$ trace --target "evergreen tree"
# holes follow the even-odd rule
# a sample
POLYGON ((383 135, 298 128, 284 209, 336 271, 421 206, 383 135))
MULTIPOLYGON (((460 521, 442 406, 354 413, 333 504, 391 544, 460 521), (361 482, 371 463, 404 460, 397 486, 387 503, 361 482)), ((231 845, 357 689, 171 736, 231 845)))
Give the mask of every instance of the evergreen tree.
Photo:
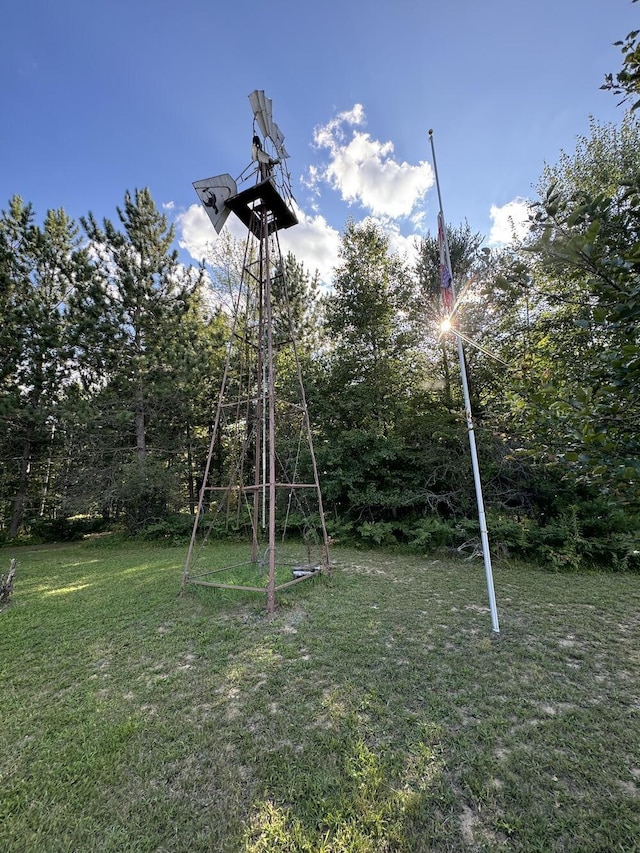
POLYGON ((368 220, 357 226, 350 220, 343 235, 340 255, 341 261, 334 275, 334 289, 326 304, 325 333, 330 337, 328 360, 331 384, 345 392, 336 396, 336 406, 330 414, 347 429, 360 428, 384 435, 390 431, 395 421, 398 404, 410 391, 412 374, 409 360, 402 358, 414 341, 412 327, 408 322, 411 288, 408 272, 398 258, 390 254, 388 240, 376 224, 368 220))
POLYGON ((124 208, 117 208, 120 230, 107 218, 100 227, 92 214, 82 220, 95 260, 95 275, 91 286, 73 303, 77 333, 76 340, 86 396, 91 405, 90 427, 92 463, 88 460, 85 470, 93 472, 94 493, 101 501, 104 512, 124 512, 127 522, 134 527, 165 513, 177 488, 173 459, 186 432, 182 413, 177 407, 176 387, 182 379, 181 369, 188 365, 183 357, 185 337, 183 324, 196 285, 192 272, 179 266, 176 250, 172 249, 174 234, 165 217, 157 210, 148 188, 125 194, 124 208))
MULTIPOLYGON (((416 318, 423 323, 424 332, 422 340, 429 383, 433 389, 442 389, 442 402, 449 408, 461 406, 460 380, 456 375, 457 356, 455 347, 450 346, 452 338, 442 334, 441 325, 444 316, 441 304, 440 265, 440 250, 437 236, 429 234, 417 242, 418 257, 416 272, 418 283, 418 294, 415 302, 416 318)), ((477 253, 483 239, 479 233, 473 233, 467 223, 456 228, 448 227, 447 234, 453 277, 459 301, 463 306, 462 312, 466 335, 472 337, 478 334, 477 319, 474 315, 474 303, 463 298, 473 284, 477 268, 477 253)))
POLYGON ((72 367, 68 315, 69 300, 88 274, 87 258, 79 248, 78 229, 62 209, 47 212, 43 227, 35 226, 33 208, 16 196, 11 200, 8 211, 0 213, 0 256, 3 318, 1 370, 3 379, 1 397, 2 414, 5 424, 3 450, 6 466, 4 497, 12 503, 8 528, 9 536, 15 536, 24 522, 46 514, 48 501, 54 501, 51 512, 55 515, 61 496, 54 496, 50 490, 57 447, 64 431, 64 414, 72 367))

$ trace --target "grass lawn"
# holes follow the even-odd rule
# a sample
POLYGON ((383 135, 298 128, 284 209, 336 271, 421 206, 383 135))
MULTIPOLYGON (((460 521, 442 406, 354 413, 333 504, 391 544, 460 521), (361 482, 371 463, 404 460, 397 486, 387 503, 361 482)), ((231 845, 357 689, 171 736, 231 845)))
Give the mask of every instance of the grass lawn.
MULTIPOLYGON (((263 598, 252 594, 190 587, 178 597, 184 550, 100 543, 0 551, 0 573, 6 572, 11 555, 19 559, 12 600, 0 613, 0 851, 114 851, 270 851, 437 851, 640 851, 639 636, 640 575, 548 574, 531 567, 493 566, 502 634, 492 635, 482 563, 334 549, 334 576, 310 580, 280 594, 276 616, 266 617, 263 598)), ((215 545, 229 550, 228 561, 241 562, 247 550, 215 545)))

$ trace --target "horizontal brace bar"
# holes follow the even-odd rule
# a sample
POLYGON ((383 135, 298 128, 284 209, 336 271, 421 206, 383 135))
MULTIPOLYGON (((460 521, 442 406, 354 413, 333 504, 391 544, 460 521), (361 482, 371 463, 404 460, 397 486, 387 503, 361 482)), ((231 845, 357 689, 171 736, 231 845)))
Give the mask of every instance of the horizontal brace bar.
POLYGON ((215 588, 234 590, 256 592, 266 594, 267 589, 263 587, 258 587, 239 585, 226 584, 194 580, 188 580, 187 583, 215 588))
MULTIPOLYGON (((259 491, 264 488, 268 488, 270 484, 267 482, 259 485, 231 486, 207 486, 204 488, 208 491, 231 492, 235 493, 240 492, 250 492, 259 491)), ((317 489, 316 484, 304 483, 287 483, 277 482, 275 485, 276 488, 287 489, 317 489)))

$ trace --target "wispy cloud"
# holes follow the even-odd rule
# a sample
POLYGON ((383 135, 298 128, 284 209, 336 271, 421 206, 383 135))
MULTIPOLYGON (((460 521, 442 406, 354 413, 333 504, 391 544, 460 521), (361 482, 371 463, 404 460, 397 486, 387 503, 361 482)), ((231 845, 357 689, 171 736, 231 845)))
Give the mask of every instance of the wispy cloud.
POLYGON ((329 156, 325 162, 308 169, 305 185, 318 193, 323 183, 340 193, 342 199, 350 204, 356 203, 374 216, 395 219, 411 216, 426 192, 434 183, 434 175, 431 165, 423 160, 416 165, 394 159, 394 144, 390 141, 383 142, 371 138, 370 134, 356 129, 365 124, 366 118, 363 106, 357 103, 351 110, 340 113, 326 124, 314 130, 314 143, 317 149, 325 152, 329 156))
POLYGON ((492 245, 513 243, 524 239, 529 230, 529 216, 531 211, 530 202, 526 199, 518 197, 500 207, 492 205, 490 211, 490 216, 493 223, 489 235, 488 243, 492 245))

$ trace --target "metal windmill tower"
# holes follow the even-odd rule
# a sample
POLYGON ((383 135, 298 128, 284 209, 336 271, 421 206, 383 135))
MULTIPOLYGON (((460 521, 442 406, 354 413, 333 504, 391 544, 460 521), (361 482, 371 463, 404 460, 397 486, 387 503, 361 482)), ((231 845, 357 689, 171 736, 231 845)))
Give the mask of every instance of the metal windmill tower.
POLYGON ((266 593, 268 611, 273 613, 277 591, 329 569, 329 549, 316 461, 288 289, 278 234, 279 230, 296 225, 284 137, 272 116, 272 103, 260 89, 248 95, 254 116, 251 151, 252 161, 237 180, 226 174, 194 182, 194 187, 217 233, 232 211, 248 229, 241 280, 233 296, 234 306, 230 339, 191 539, 181 584, 191 584, 266 593), (221 528, 246 531, 251 542, 249 560, 239 565, 215 565, 215 549, 206 546, 211 534, 221 528), (242 583, 244 571, 250 576, 263 575, 253 584, 242 583), (301 469, 306 471, 305 483, 299 480, 301 469), (239 181, 248 185, 238 192, 239 181))

